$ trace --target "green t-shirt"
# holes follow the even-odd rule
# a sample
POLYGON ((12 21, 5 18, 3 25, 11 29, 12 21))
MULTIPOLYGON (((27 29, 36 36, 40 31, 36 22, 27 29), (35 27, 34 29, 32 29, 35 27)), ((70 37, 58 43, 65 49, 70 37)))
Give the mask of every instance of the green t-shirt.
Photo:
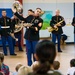
POLYGON ((61 73, 54 71, 49 71, 48 73, 44 74, 34 73, 34 72, 27 74, 30 75, 63 75, 61 73))

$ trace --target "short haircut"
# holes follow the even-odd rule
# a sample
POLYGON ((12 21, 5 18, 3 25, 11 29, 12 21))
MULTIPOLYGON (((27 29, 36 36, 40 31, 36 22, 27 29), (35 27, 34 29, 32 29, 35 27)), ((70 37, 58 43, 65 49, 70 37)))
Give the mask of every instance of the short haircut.
POLYGON ((60 66, 60 62, 58 61, 54 61, 53 64, 53 68, 56 70, 58 70, 60 66))
POLYGON ((56 12, 60 12, 59 8, 58 10, 57 8, 56 12))
POLYGON ((31 9, 27 10, 30 11, 34 11, 31 9))
POLYGON ((42 12, 42 9, 41 8, 37 8, 35 9, 40 9, 42 12))
POLYGON ((71 67, 75 67, 75 59, 71 59, 70 63, 71 67))
POLYGON ((35 12, 31 9, 27 10, 34 13, 35 12))
POLYGON ((1 51, 0 54, 0 59, 2 63, 4 59, 4 55, 1 51))
POLYGON ((6 11, 6 9, 2 9, 2 11, 6 11))
POLYGON ((15 69, 17 72, 22 65, 21 63, 18 63, 15 68, 15 69))

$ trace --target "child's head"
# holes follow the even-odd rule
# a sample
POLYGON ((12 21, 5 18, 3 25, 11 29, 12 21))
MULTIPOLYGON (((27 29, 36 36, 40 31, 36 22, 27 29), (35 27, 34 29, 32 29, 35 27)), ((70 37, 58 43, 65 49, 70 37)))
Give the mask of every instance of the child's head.
POLYGON ((18 73, 19 68, 24 65, 20 64, 22 63, 18 63, 15 68, 15 69, 18 73))
POLYGON ((73 67, 75 67, 75 59, 72 59, 70 62, 70 66, 73 67))
POLYGON ((44 40, 42 41, 41 41, 37 44, 35 50, 36 48, 36 56, 38 61, 43 62, 49 61, 50 65, 51 63, 52 65, 56 55, 56 49, 54 43, 48 40, 44 40))
POLYGON ((0 69, 1 71, 1 66, 4 60, 4 55, 1 51, 0 54, 0 69))
POLYGON ((6 75, 4 73, 0 71, 0 75, 6 75))
POLYGON ((4 56, 3 52, 0 52, 0 59, 2 63, 4 60, 4 56))
POLYGON ((19 68, 21 69, 18 70, 18 75, 28 75, 28 73, 32 72, 32 71, 31 67, 27 66, 23 66, 19 68))
POLYGON ((60 66, 60 62, 59 61, 55 61, 54 60, 53 65, 54 70, 58 70, 60 66))
POLYGON ((37 44, 35 49, 36 51, 35 58, 41 63, 35 68, 35 72, 36 71, 40 73, 46 73, 49 69, 50 71, 50 66, 52 65, 54 60, 56 56, 56 49, 54 43, 48 40, 45 40, 38 42, 38 44, 37 44))

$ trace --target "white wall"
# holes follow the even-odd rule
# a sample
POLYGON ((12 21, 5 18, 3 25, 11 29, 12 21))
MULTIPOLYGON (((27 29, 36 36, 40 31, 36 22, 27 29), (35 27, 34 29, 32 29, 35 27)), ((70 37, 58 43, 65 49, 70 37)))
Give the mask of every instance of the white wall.
POLYGON ((11 8, 14 1, 15 0, 0 0, 0 8, 11 8))
POLYGON ((13 3, 14 0, 0 0, 0 3, 13 3))
POLYGON ((58 2, 59 3, 63 3, 74 2, 75 0, 23 0, 23 3, 54 3, 58 2))

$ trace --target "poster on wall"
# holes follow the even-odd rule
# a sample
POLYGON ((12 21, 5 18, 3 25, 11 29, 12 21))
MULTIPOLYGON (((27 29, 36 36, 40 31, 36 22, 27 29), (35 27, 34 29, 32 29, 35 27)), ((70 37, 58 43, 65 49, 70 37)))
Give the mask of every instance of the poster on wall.
POLYGON ((44 11, 44 14, 40 17, 43 19, 43 23, 42 30, 48 29, 46 28, 50 26, 50 21, 52 17, 53 13, 53 11, 44 11))

